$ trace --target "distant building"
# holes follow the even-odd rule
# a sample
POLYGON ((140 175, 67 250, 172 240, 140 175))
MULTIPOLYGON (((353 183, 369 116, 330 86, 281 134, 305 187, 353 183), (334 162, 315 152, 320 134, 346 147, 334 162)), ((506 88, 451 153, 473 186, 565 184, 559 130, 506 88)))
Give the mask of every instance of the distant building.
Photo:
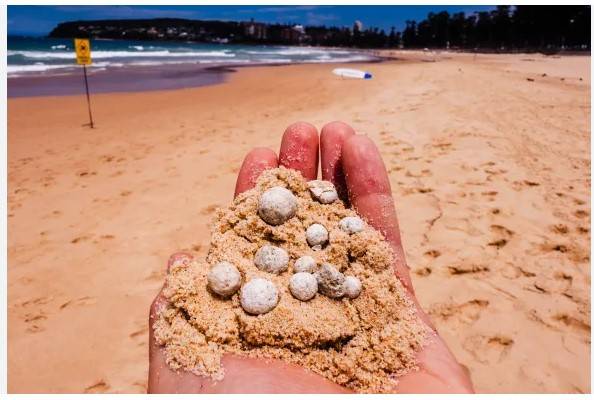
POLYGON ((362 21, 356 20, 353 25, 353 33, 356 32, 362 32, 363 28, 363 23, 361 22, 362 21))
POLYGON ((259 40, 263 40, 267 39, 267 28, 266 24, 256 22, 252 19, 250 22, 245 24, 244 29, 244 33, 247 37, 259 40))

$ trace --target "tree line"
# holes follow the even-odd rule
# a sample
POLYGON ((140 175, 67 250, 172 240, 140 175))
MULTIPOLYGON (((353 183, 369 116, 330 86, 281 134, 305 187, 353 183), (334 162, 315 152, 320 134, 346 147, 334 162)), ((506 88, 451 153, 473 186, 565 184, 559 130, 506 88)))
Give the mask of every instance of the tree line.
POLYGON ((61 23, 50 33, 50 37, 72 38, 85 36, 118 39, 147 40, 175 40, 224 43, 301 45, 370 48, 443 48, 480 51, 496 51, 500 52, 529 51, 555 52, 561 50, 590 50, 590 6, 497 6, 494 10, 467 14, 462 12, 451 14, 446 11, 431 13, 422 21, 406 21, 406 26, 401 32, 392 27, 389 32, 376 28, 361 29, 361 24, 357 23, 352 27, 303 26, 292 24, 268 24, 255 22, 209 21, 174 19, 79 21, 61 23))
POLYGON ((562 49, 590 50, 590 6, 497 6, 496 10, 480 12, 469 15, 458 13, 451 15, 447 12, 429 13, 426 19, 420 22, 406 21, 406 27, 399 38, 405 47, 480 49, 502 50, 527 49, 545 50, 562 49))

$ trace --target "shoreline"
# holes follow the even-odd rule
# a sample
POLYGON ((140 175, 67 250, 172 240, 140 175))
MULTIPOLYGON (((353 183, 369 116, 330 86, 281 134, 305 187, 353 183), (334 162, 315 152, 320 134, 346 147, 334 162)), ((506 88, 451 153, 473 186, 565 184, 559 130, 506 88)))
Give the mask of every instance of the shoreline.
MULTIPOLYGON (((330 66, 360 64, 375 64, 390 61, 400 61, 400 58, 385 56, 373 55, 376 59, 363 61, 311 62, 289 63, 285 62, 273 63, 269 62, 240 64, 236 63, 202 64, 190 63, 168 64, 160 66, 134 66, 108 67, 97 70, 87 70, 91 94, 116 93, 127 93, 168 90, 188 89, 220 84, 225 82, 229 74, 234 73, 239 69, 265 67, 280 67, 294 65, 326 65, 330 66)), ((7 98, 64 96, 84 94, 84 86, 82 82, 82 71, 73 71, 68 73, 56 74, 23 75, 7 78, 7 98)))

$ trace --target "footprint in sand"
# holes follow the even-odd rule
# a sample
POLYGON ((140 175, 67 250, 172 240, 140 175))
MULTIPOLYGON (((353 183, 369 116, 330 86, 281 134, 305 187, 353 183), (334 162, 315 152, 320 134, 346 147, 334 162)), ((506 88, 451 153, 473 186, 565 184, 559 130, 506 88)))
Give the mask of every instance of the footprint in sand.
POLYGON ((447 267, 447 270, 450 275, 469 275, 480 274, 485 273, 490 271, 489 267, 484 265, 476 264, 462 264, 458 265, 451 265, 447 267))
POLYGON ((552 316, 553 321, 557 322, 559 326, 566 327, 576 331, 588 333, 588 335, 591 331, 591 326, 587 319, 583 315, 573 316, 566 313, 559 313, 552 316))
POLYGON ((87 241, 92 237, 88 236, 84 235, 85 236, 80 236, 75 238, 71 240, 71 243, 74 244, 80 243, 82 242, 87 241))
POLYGON ((550 225, 550 230, 555 233, 563 235, 567 234, 569 232, 569 228, 564 224, 556 224, 551 226, 550 225))
POLYGON ((589 212, 585 210, 576 210, 574 213, 575 216, 580 219, 585 218, 589 216, 589 212))
POLYGON ((200 214, 203 215, 209 215, 213 214, 216 210, 216 209, 220 207, 220 205, 216 204, 211 204, 201 209, 200 214))
POLYGON ((413 270, 414 273, 419 276, 423 276, 422 277, 430 275, 432 272, 432 268, 428 267, 420 267, 422 268, 417 268, 413 270))
POLYGON ((84 389, 84 393, 86 394, 103 393, 107 392, 110 388, 110 385, 102 379, 95 383, 88 386, 84 389))
POLYGON ((507 355, 511 349, 514 343, 513 339, 507 336, 498 334, 493 336, 479 335, 470 336, 463 341, 463 348, 471 354, 475 360, 483 364, 495 364, 501 362, 507 355))
POLYGON ((41 322, 47 319, 47 315, 45 314, 43 310, 38 310, 38 311, 30 313, 25 314, 23 319, 27 327, 27 332, 35 333, 43 331, 45 328, 41 324, 41 322))
POLYGON ((437 304, 429 309, 429 313, 431 316, 446 322, 452 322, 464 325, 470 325, 480 318, 482 312, 489 304, 489 300, 479 299, 474 299, 472 300, 458 304, 447 303, 443 304, 437 304))
POLYGON ((509 241, 514 234, 513 231, 501 225, 494 224, 489 227, 494 236, 494 239, 488 243, 488 246, 493 246, 499 249, 507 245, 509 241))
POLYGON ((97 299, 95 297, 85 296, 73 300, 69 300, 65 302, 59 306, 59 309, 62 310, 68 307, 75 306, 86 306, 93 305, 97 303, 97 299))
POLYGON ((555 252, 561 253, 567 255, 569 259, 575 262, 588 262, 590 259, 590 254, 589 249, 581 246, 573 241, 568 243, 550 242, 548 241, 539 245, 540 250, 548 253, 555 252))
POLYGON ((441 254, 441 252, 437 250, 429 250, 425 252, 424 255, 429 257, 433 259, 439 257, 441 254))

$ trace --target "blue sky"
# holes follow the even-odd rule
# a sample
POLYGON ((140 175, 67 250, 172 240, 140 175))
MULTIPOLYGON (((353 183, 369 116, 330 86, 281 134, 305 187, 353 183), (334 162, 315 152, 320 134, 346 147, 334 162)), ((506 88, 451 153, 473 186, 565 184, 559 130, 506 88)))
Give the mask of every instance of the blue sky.
POLYGON ((430 11, 436 12, 444 10, 453 13, 462 11, 468 13, 493 9, 495 6, 440 6, 435 6, 8 6, 8 35, 45 35, 60 22, 85 19, 109 19, 170 17, 194 19, 246 20, 253 18, 257 21, 264 22, 296 23, 308 25, 351 26, 354 20, 361 20, 366 27, 376 27, 388 30, 393 26, 402 31, 406 20, 423 20, 430 11))

